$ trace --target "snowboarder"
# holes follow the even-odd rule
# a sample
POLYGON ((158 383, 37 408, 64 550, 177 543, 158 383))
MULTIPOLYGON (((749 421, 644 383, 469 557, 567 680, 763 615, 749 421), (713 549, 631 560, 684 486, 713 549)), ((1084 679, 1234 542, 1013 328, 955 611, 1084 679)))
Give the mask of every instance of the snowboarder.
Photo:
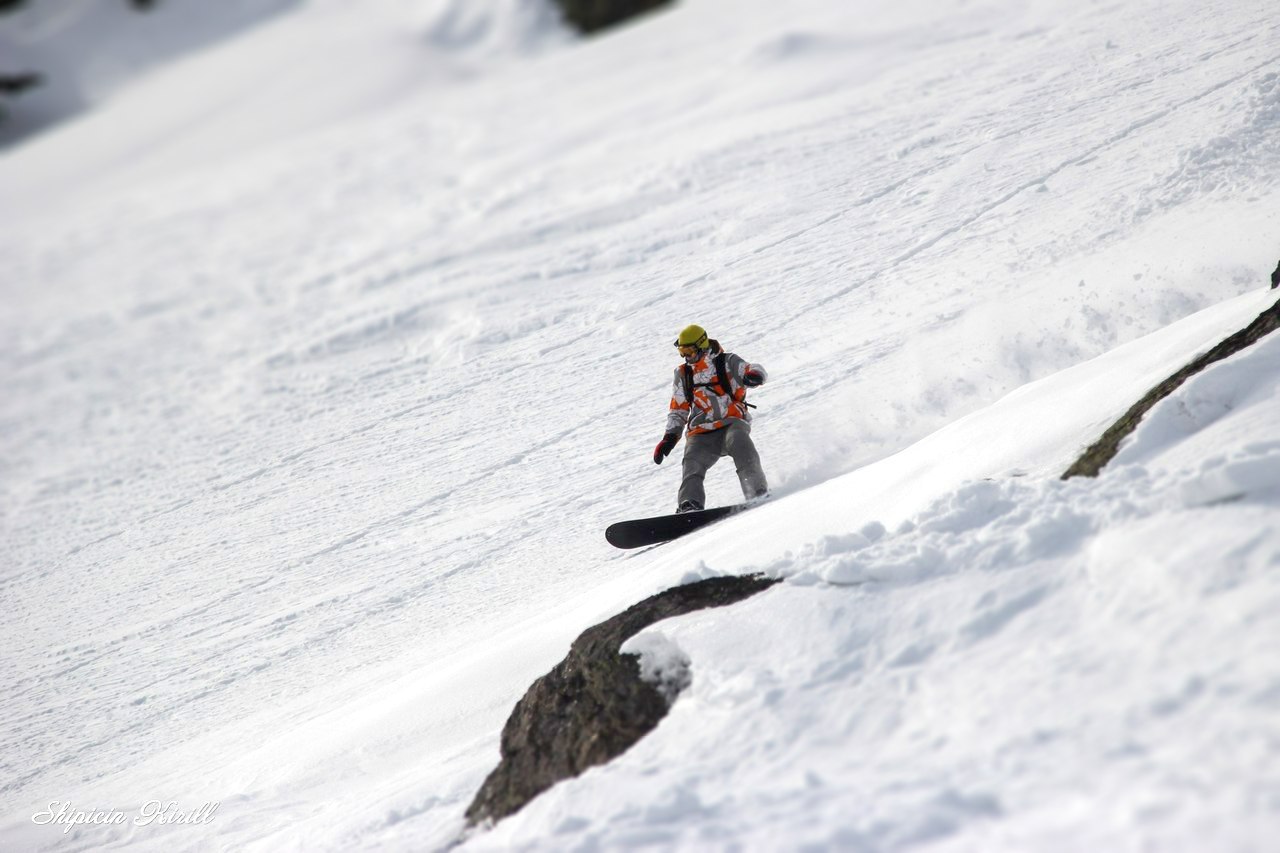
POLYGON ((751 413, 745 399, 746 388, 760 387, 768 377, 764 367, 747 362, 736 354, 723 352, 719 342, 709 338, 705 330, 697 325, 689 325, 680 332, 674 343, 685 363, 676 368, 665 435, 655 448, 652 459, 659 465, 671 452, 687 427, 687 438, 683 461, 683 473, 678 495, 677 513, 702 510, 705 502, 704 477, 722 455, 733 457, 744 496, 748 500, 767 496, 768 488, 757 451, 750 436, 751 413))

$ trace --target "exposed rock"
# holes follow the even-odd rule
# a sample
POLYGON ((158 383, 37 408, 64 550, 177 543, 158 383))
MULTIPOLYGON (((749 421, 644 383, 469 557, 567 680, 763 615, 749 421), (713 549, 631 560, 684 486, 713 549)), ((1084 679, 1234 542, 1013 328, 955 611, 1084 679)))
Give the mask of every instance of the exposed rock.
POLYGON ((39 85, 42 81, 41 75, 34 73, 27 72, 15 74, 0 74, 0 93, 7 94, 17 94, 39 85))
POLYGON ((671 4, 672 0, 556 0, 566 21, 583 33, 591 33, 617 24, 639 15, 671 4))
POLYGON ((470 824, 508 816, 553 784, 617 757, 653 728, 668 711, 669 702, 654 684, 642 680, 636 656, 619 654, 621 644, 645 627, 660 620, 707 608, 729 605, 752 596, 778 581, 759 576, 713 578, 666 590, 583 632, 573 643, 565 659, 536 681, 517 703, 501 734, 501 762, 485 781, 466 812, 470 824))
POLYGON ((1278 262, 1276 270, 1271 275, 1271 288, 1275 289, 1280 286, 1280 262, 1278 262))
MULTIPOLYGON (((1147 411, 1178 388, 1181 384, 1213 363, 1236 353, 1251 345, 1280 326, 1280 301, 1263 312, 1245 328, 1233 334, 1153 388, 1126 412, 1062 474, 1061 480, 1077 476, 1096 477, 1118 451, 1121 441, 1135 429, 1147 411)), ((1273 281, 1280 278, 1279 267, 1273 281)))

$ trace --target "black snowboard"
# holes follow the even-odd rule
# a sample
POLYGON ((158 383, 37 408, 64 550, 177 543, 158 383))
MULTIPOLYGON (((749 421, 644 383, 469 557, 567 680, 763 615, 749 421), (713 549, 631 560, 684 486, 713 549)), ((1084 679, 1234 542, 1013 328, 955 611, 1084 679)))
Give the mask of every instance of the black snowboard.
POLYGON ((750 504, 740 504, 663 516, 618 522, 609 526, 605 532, 606 540, 617 548, 626 549, 635 548, 668 541, 684 535, 725 517, 747 509, 750 504))

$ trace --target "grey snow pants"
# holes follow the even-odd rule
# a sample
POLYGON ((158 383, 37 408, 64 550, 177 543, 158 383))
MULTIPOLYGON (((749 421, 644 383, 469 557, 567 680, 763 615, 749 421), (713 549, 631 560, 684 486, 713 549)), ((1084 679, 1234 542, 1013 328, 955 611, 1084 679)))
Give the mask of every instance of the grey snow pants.
POLYGON ((741 421, 734 421, 730 425, 711 432, 687 436, 683 462, 683 476, 678 495, 678 506, 690 501, 700 507, 705 507, 704 479, 707 471, 724 455, 734 459, 744 498, 749 499, 767 494, 768 487, 758 454, 750 435, 750 425, 741 421))

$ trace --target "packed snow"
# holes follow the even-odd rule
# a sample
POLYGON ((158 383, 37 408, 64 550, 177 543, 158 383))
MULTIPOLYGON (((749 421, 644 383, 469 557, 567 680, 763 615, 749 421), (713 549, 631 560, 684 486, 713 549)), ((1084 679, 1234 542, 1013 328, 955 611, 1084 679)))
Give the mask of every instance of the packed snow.
POLYGON ((668 702, 672 701, 691 683, 690 660, 687 654, 660 631, 650 630, 634 636, 623 642, 619 650, 623 654, 636 656, 641 679, 655 686, 668 702))
MULTIPOLYGON (((6 627, 0 638, 0 847, 297 850, 704 848, 905 850, 1263 850, 1280 832, 1280 450, 1280 343, 1270 338, 1202 372, 1151 411, 1098 480, 1057 479, 1076 454, 1151 386, 1276 302, 1265 281, 1280 252, 1280 76, 1274 10, 1261 0, 1096 5, 1055 0, 867 3, 692 0, 596 39, 575 40, 540 1, 286 3, 240 34, 189 40, 202 48, 123 83, 107 100, 1 154, 0 518, 6 627), (666 586, 747 571, 785 579, 746 603, 655 624, 628 642, 649 678, 675 696, 668 718, 621 758, 553 788, 512 818, 468 832, 462 812, 498 758, 498 734, 514 703, 583 630, 666 586), (660 548, 618 553, 603 541, 608 522, 674 509, 679 460, 650 461, 666 417, 675 332, 692 321, 769 373, 752 427, 774 495, 768 503, 660 548)), ((708 476, 712 504, 739 498, 731 463, 708 476)))

